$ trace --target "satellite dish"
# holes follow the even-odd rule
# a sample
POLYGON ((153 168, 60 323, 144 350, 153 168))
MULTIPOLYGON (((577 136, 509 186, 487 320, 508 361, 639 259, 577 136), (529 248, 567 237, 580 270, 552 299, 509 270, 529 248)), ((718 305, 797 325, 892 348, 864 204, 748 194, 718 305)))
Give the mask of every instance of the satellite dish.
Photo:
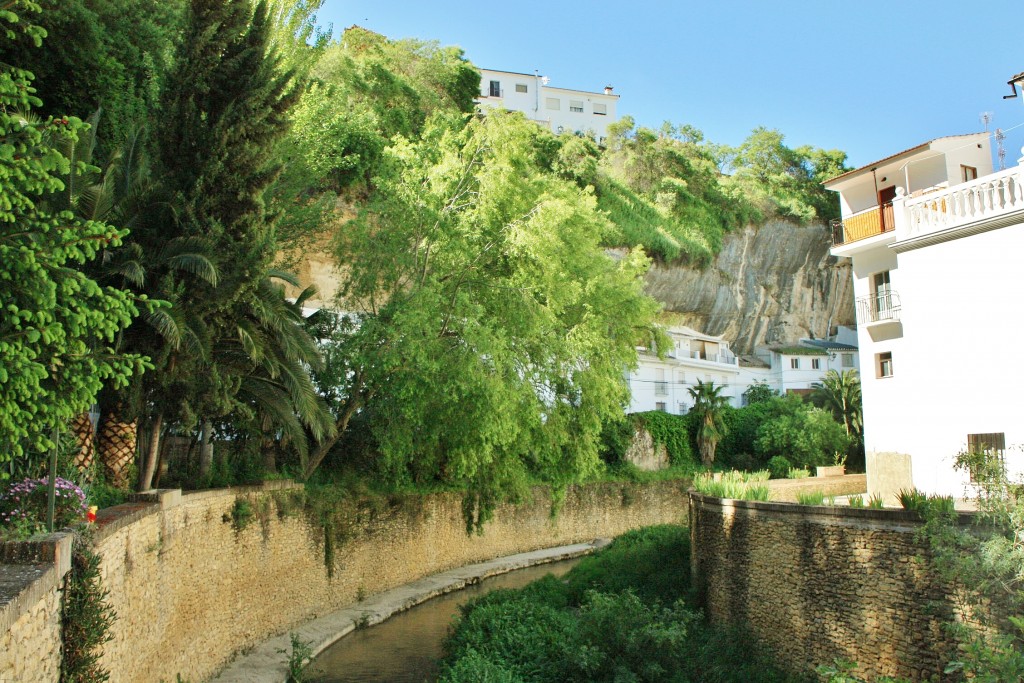
POLYGON ((559 133, 560 134, 564 132, 564 127, 562 126, 558 126, 557 129, 557 133, 559 133))

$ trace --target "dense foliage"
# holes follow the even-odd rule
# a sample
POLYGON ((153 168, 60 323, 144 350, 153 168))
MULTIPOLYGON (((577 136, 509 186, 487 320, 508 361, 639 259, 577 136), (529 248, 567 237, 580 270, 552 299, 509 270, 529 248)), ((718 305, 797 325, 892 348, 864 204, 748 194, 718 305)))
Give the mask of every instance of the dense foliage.
POLYGON ((550 576, 520 590, 498 590, 464 606, 462 619, 447 642, 441 680, 447 683, 489 681, 531 682, 536 681, 636 681, 777 682, 789 680, 786 674, 772 667, 737 634, 712 629, 685 602, 689 588, 689 541, 686 529, 663 525, 621 535, 607 548, 582 561, 560 581, 550 576))
POLYGON ((780 132, 758 128, 737 149, 709 142, 693 126, 665 124, 659 132, 639 126, 628 116, 610 126, 607 147, 601 152, 594 147, 591 155, 599 160, 592 176, 579 176, 579 182, 595 185, 601 208, 607 211, 616 229, 608 238, 608 245, 643 245, 649 253, 668 262, 680 259, 705 266, 719 251, 725 232, 773 218, 825 222, 840 215, 836 198, 822 188, 820 182, 847 169, 843 152, 807 147, 788 149, 780 132))
MULTIPOLYGON (((718 447, 723 465, 745 470, 758 470, 768 468, 771 458, 784 457, 790 467, 811 467, 834 463, 838 452, 843 459, 851 442, 843 427, 829 412, 814 407, 796 396, 767 396, 742 408, 725 410, 723 418, 728 430, 718 447)), ((775 469, 781 471, 781 461, 775 469)))
MULTIPOLYGON (((158 483, 170 459, 166 483, 197 486, 253 480, 277 469, 308 477, 323 462, 345 464, 391 485, 454 485, 471 489, 471 508, 480 510, 538 480, 561 486, 599 472, 600 426, 621 420, 625 392, 620 373, 634 362, 634 344, 654 318, 655 306, 639 289, 648 256, 706 264, 714 257, 726 232, 771 216, 819 221, 832 207, 811 179, 843 167, 841 153, 787 148, 775 131, 757 131, 737 150, 711 143, 693 127, 667 125, 654 132, 623 118, 600 145, 587 136, 555 136, 514 115, 472 116, 480 75, 459 49, 417 40, 394 40, 355 26, 334 37, 315 22, 322 0, 70 0, 66 2, 7 0, 0 63, 33 71, 39 97, 33 96, 28 73, 3 66, 4 198, 11 201, 0 248, 33 251, 3 258, 0 275, 27 285, 3 293, 9 311, 0 326, 3 458, 23 459, 48 447, 50 433, 77 415, 78 463, 88 463, 94 445, 82 412, 98 402, 97 455, 108 483, 123 488, 135 467, 141 489, 158 483), (346 282, 339 313, 303 321, 303 303, 314 294, 278 268, 313 245, 332 249, 346 282), (39 26, 14 23, 23 10, 33 12, 39 26), (167 435, 192 441, 188 448, 165 447, 167 435), (140 376, 145 357, 154 369, 140 376)), ((688 442, 673 422, 650 418, 675 463, 689 463, 688 442)))
POLYGON ((102 646, 114 638, 111 629, 117 616, 107 600, 109 593, 103 586, 100 568, 100 557, 91 547, 90 540, 78 533, 72 546, 71 569, 66 576, 61 602, 61 664, 60 683, 101 683, 109 679, 109 672, 102 666, 101 659, 103 653, 102 646))
MULTIPOLYGON (((144 366, 140 356, 118 354, 112 348, 115 338, 138 313, 135 299, 124 290, 103 287, 80 271, 84 264, 96 258, 102 249, 119 245, 124 233, 99 221, 81 220, 68 211, 49 211, 44 207, 47 197, 66 188, 60 177, 68 173, 73 163, 55 147, 65 141, 74 142, 86 127, 75 117, 37 119, 30 111, 41 103, 33 94, 31 74, 0 62, 0 308, 4 312, 0 318, 0 464, 52 446, 51 434, 89 406, 105 384, 121 385, 144 366)), ((30 24, 33 3, 15 2, 12 8, 29 10, 27 18, 8 10, 0 13, 0 44, 39 43, 42 33, 30 24)), ((0 482, 9 476, 10 469, 0 470, 0 482)))
POLYGON ((547 135, 521 117, 497 113, 454 127, 449 119, 433 119, 420 143, 400 140, 389 149, 382 173, 374 181, 379 190, 365 212, 338 235, 338 261, 348 265, 342 307, 355 313, 355 324, 345 343, 348 386, 338 416, 339 434, 355 409, 364 411, 389 477, 420 482, 436 479, 465 484, 485 501, 497 492, 522 492, 528 475, 560 485, 595 471, 602 422, 620 414, 626 395, 621 369, 635 363, 635 341, 650 333, 657 304, 642 293, 642 275, 648 263, 640 252, 615 261, 601 249, 599 237, 608 228, 591 195, 546 170, 537 143, 547 135))

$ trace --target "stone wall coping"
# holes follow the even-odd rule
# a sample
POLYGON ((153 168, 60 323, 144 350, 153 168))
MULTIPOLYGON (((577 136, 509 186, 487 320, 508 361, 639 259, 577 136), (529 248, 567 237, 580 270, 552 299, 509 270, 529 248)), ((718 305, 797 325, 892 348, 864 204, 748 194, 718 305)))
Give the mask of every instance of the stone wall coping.
POLYGON ((45 594, 61 585, 64 577, 71 567, 71 554, 74 534, 70 532, 57 532, 52 534, 41 534, 24 541, 12 541, 0 543, 0 632, 9 631, 15 622, 33 605, 40 601, 45 594))
MULTIPOLYGON (((703 508, 720 508, 724 510, 744 510, 756 516, 761 515, 775 516, 792 520, 794 517, 821 523, 887 526, 896 529, 916 528, 922 526, 923 521, 918 513, 902 509, 852 508, 848 506, 804 505, 797 503, 742 500, 720 498, 701 493, 691 488, 689 492, 691 502, 703 508)), ((957 516, 959 525, 975 524, 977 517, 975 512, 958 511, 957 516)))

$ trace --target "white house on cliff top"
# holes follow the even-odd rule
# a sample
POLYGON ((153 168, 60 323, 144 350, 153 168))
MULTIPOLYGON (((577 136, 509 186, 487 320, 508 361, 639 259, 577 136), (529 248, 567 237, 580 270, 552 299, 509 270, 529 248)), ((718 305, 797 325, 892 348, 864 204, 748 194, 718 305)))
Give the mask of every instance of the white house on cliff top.
POLYGON ((486 69, 481 69, 481 88, 478 103, 482 110, 490 108, 501 108, 522 113, 529 119, 557 134, 564 132, 584 134, 591 131, 599 143, 606 137, 608 124, 617 120, 617 107, 619 96, 613 94, 611 86, 605 86, 602 92, 594 92, 551 87, 547 78, 539 75, 486 69))

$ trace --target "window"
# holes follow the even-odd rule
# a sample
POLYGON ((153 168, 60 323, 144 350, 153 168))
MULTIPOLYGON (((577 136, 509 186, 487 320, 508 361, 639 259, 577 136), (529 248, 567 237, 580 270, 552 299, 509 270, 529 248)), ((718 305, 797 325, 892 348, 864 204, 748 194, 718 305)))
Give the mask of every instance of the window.
POLYGON ((686 403, 682 402, 678 402, 677 406, 678 414, 681 415, 685 415, 687 412, 687 407, 686 403))
POLYGON ((528 93, 528 88, 526 84, 517 83, 515 86, 515 92, 520 93, 528 93))
POLYGON ((978 168, 964 165, 960 165, 961 173, 961 177, 963 182, 965 182, 976 179, 978 176, 977 169, 978 168))
POLYGON ((569 107, 570 112, 580 113, 584 113, 584 105, 583 101, 570 100, 569 107))
POLYGON ((871 280, 870 318, 872 322, 883 320, 898 320, 898 312, 892 291, 889 271, 881 271, 872 275, 871 280))
POLYGON ((607 115, 607 105, 603 103, 593 103, 593 113, 596 115, 607 115))
POLYGON ((546 109, 556 111, 560 110, 560 100, 557 98, 546 98, 546 109))
POLYGON ((893 377, 893 361, 891 352, 884 352, 882 353, 876 354, 876 376, 879 378, 893 377))
POLYGON ((664 402, 656 402, 655 407, 657 411, 666 412, 667 412, 667 404, 664 402))
POLYGON ((790 361, 791 365, 791 369, 799 370, 800 368, 800 359, 798 358, 791 358, 790 361))
POLYGON ((820 370, 820 359, 818 358, 814 358, 811 360, 812 364, 812 369, 815 370, 820 370))
POLYGON ((489 96, 494 97, 500 97, 501 95, 500 81, 496 80, 491 80, 489 86, 489 96))
POLYGON ((968 448, 967 459, 971 482, 986 481, 1001 478, 1005 471, 1004 455, 1005 447, 1005 433, 986 433, 984 434, 969 434, 967 441, 968 448))
POLYGON ((668 383, 666 380, 666 375, 665 370, 660 368, 655 370, 655 396, 668 396, 668 383))
POLYGON ((842 368, 853 368, 853 353, 842 353, 842 368))

